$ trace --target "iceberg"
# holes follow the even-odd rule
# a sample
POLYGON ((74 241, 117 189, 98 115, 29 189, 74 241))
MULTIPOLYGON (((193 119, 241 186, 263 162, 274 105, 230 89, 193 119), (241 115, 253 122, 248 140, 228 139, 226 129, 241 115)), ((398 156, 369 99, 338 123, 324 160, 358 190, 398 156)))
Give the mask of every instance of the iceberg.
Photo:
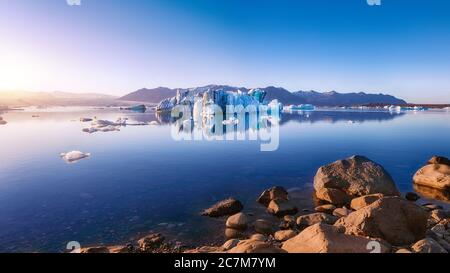
POLYGON ((82 118, 84 117, 80 118, 80 122, 90 122, 94 119, 90 118, 82 118))
POLYGON ((85 158, 90 157, 91 154, 89 153, 85 153, 78 151, 70 151, 72 152, 62 153, 61 152, 60 157, 65 161, 68 163, 73 163, 80 160, 85 158))

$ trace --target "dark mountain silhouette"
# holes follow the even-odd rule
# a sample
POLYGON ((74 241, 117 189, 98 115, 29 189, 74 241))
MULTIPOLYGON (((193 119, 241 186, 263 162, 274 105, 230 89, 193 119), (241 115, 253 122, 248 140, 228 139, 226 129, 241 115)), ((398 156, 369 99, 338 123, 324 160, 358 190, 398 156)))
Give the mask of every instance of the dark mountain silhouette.
POLYGON ((322 93, 314 91, 298 91, 293 93, 296 96, 303 99, 305 103, 312 104, 319 106, 347 106, 358 105, 371 104, 375 103, 382 104, 403 105, 408 104, 403 100, 390 95, 381 94, 368 94, 363 92, 355 93, 339 93, 335 91, 328 92, 322 93))
POLYGON ((148 102, 153 103, 157 103, 164 99, 175 96, 176 95, 176 91, 177 90, 164 87, 157 87, 159 88, 149 89, 143 88, 119 98, 119 100, 125 101, 148 102))

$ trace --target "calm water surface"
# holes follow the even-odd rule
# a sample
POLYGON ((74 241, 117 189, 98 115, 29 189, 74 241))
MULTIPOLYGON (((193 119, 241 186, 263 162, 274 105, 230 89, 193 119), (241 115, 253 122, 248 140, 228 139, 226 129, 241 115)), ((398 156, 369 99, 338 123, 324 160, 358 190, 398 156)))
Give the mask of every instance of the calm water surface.
POLYGON ((319 166, 359 153, 383 165, 391 174, 402 192, 413 191, 411 177, 433 154, 450 157, 450 112, 427 112, 394 114, 383 112, 316 111, 311 113, 282 114, 279 149, 273 152, 261 152, 259 141, 175 141, 171 136, 171 127, 164 118, 153 113, 133 113, 116 110, 84 109, 64 109, 36 110, 30 109, 26 111, 0 113, 8 123, 0 126, 0 251, 64 251, 67 241, 78 241, 83 245, 123 243, 151 231, 163 231, 170 238, 196 244, 222 239, 223 219, 208 219, 199 216, 199 212, 216 201, 233 195, 244 203, 245 211, 263 215, 265 211, 254 202, 264 189, 274 185, 281 185, 292 190, 301 209, 312 209, 312 179, 319 166), (164 124, 157 126, 128 126, 117 132, 88 134, 81 131, 89 124, 79 122, 79 117, 95 117, 112 120, 126 116, 132 121, 158 121, 164 124), (93 156, 73 164, 66 164, 58 154, 72 150, 90 152, 93 156))

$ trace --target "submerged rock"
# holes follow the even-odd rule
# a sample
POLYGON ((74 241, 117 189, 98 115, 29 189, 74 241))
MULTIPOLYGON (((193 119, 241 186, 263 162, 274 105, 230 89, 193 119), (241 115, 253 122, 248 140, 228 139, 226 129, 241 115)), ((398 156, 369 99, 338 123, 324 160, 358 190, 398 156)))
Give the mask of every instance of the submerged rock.
POLYGON ((243 206, 241 202, 233 198, 230 198, 223 200, 215 204, 211 207, 205 210, 200 214, 204 216, 215 217, 219 217, 223 216, 232 215, 240 212, 243 208, 243 206))
POLYGON ((91 156, 91 154, 89 153, 85 153, 78 151, 70 151, 72 152, 62 153, 61 152, 60 157, 64 160, 69 163, 73 163, 80 160, 91 156))
MULTIPOLYGON (((368 253, 372 251, 370 245, 373 239, 364 237, 345 234, 340 228, 322 223, 318 223, 307 228, 296 236, 284 242, 282 246, 282 249, 290 253, 368 253)), ((383 253, 390 251, 390 246, 384 242, 379 242, 380 248, 380 252, 383 253)))
POLYGON ((381 238, 394 245, 404 245, 412 243, 425 237, 427 224, 428 214, 424 209, 414 203, 408 201, 397 197, 384 197, 375 202, 356 211, 343 218, 339 219, 334 225, 338 227, 344 227, 347 234, 366 236, 377 238, 381 238))
MULTIPOLYGON (((321 193, 322 190, 326 189, 336 191, 332 194, 337 196, 337 192, 341 192, 343 196, 339 196, 339 201, 345 201, 343 197, 346 196, 348 200, 361 196, 377 193, 381 193, 385 195, 399 196, 399 192, 390 174, 380 165, 363 156, 353 156, 344 160, 340 160, 325 166, 320 167, 314 179, 314 187, 317 193, 321 193)), ((316 196, 320 199, 328 201, 334 204, 335 200, 326 200, 320 195, 316 196)))

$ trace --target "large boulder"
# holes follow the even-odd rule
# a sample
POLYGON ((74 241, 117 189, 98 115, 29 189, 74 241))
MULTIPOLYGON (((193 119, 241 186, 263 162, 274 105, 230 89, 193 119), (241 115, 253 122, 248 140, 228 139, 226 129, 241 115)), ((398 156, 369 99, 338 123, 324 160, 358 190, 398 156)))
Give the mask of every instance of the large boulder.
POLYGON ((333 224, 340 218, 333 215, 332 215, 324 213, 311 213, 313 214, 303 215, 298 217, 296 221, 297 225, 301 228, 303 228, 319 223, 324 223, 332 225, 333 224))
POLYGON ((282 249, 290 253, 369 253, 373 251, 373 244, 380 246, 379 252, 384 253, 390 251, 390 246, 384 242, 376 241, 372 239, 364 237, 345 234, 340 228, 322 223, 318 223, 305 229, 298 235, 284 242, 282 246, 282 249))
POLYGON ((339 189, 329 188, 322 188, 317 190, 316 190, 315 194, 317 198, 318 199, 336 205, 343 205, 347 204, 350 200, 350 196, 345 192, 339 189))
POLYGON ((138 241, 139 249, 143 252, 150 252, 155 249, 161 246, 163 243, 165 239, 161 234, 157 233, 153 234, 151 234, 144 237, 139 240, 138 241))
POLYGON ((200 214, 204 216, 215 217, 219 217, 228 215, 232 215, 240 212, 243 208, 243 206, 241 202, 233 198, 230 198, 223 200, 215 204, 211 207, 205 210, 200 214))
POLYGON ((273 234, 274 232, 274 227, 272 223, 264 219, 259 219, 255 221, 254 226, 256 232, 261 234, 268 235, 273 234))
MULTIPOLYGON (((314 187, 318 198, 335 204, 334 200, 328 200, 320 195, 328 194, 330 197, 330 192, 324 192, 324 189, 335 189, 331 196, 338 196, 341 202, 346 200, 350 200, 356 197, 377 193, 381 193, 390 196, 398 196, 399 192, 390 174, 380 165, 363 156, 356 155, 344 160, 340 160, 325 166, 320 167, 314 179, 314 187), (341 195, 337 195, 339 191, 341 195)), ((340 206, 343 203, 335 203, 340 206)))
POLYGON ((381 238, 394 245, 405 245, 413 243, 425 237, 427 224, 428 214, 423 208, 413 203, 398 197, 383 197, 377 201, 354 212, 345 217, 338 220, 334 225, 338 227, 344 227, 347 234, 366 236, 376 238, 381 238))
POLYGON ((414 183, 418 185, 424 186, 446 191, 450 191, 450 165, 448 164, 449 160, 447 158, 439 157, 433 157, 429 162, 429 164, 423 167, 417 171, 413 178, 414 183))
POLYGON ((287 252, 283 250, 268 243, 262 241, 254 240, 244 240, 239 242, 236 246, 228 251, 228 253, 285 253, 287 252))

